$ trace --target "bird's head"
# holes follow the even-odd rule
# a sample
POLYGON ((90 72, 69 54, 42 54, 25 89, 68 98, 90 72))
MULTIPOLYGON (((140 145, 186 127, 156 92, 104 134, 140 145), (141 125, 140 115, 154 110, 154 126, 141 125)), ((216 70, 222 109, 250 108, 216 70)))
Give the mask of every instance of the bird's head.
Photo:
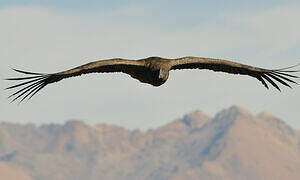
POLYGON ((159 70, 158 79, 161 81, 166 81, 167 80, 169 75, 169 71, 163 68, 160 68, 159 70))

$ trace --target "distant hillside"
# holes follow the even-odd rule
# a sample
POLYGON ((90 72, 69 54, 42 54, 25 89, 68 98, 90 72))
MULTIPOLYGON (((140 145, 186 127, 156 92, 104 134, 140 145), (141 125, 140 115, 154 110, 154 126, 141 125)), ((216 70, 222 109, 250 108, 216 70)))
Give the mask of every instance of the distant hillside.
POLYGON ((7 123, 0 123, 0 176, 18 180, 29 179, 57 180, 106 179, 130 180, 151 179, 255 179, 300 179, 300 136, 299 131, 294 130, 276 117, 266 112, 255 116, 240 107, 234 106, 218 113, 213 119, 199 111, 193 112, 160 128, 144 132, 127 130, 118 126, 102 125, 90 126, 78 121, 70 121, 63 125, 51 124, 38 127, 32 124, 22 125, 7 123))

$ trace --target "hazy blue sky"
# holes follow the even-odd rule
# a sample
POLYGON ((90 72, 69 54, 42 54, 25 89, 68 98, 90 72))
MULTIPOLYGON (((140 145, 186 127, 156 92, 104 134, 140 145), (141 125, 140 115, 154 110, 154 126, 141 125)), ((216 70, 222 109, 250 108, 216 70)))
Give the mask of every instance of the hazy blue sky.
MULTIPOLYGON (((171 1, 163 0, 143 1, 75 1, 52 0, 46 1, 28 1, 0 0, 0 57, 1 61, 0 72, 0 79, 16 75, 9 67, 33 71, 50 73, 60 71, 99 59, 119 57, 136 59, 151 56, 177 57, 184 56, 198 56, 220 58, 268 68, 277 68, 300 63, 300 3, 296 1, 261 1, 229 0, 225 1, 209 0, 171 1)), ((1 121, 42 123, 61 123, 71 119, 78 119, 90 124, 100 123, 115 124, 130 128, 148 128, 163 125, 188 112, 199 109, 212 116, 217 112, 234 104, 242 106, 254 114, 266 110, 281 118, 294 127, 300 129, 299 109, 300 86, 293 89, 282 87, 283 91, 279 93, 273 88, 267 90, 253 78, 203 71, 190 71, 172 72, 166 84, 158 88, 138 82, 123 74, 94 74, 66 80, 49 86, 28 102, 21 105, 10 104, 6 97, 10 92, 0 93, 1 121)), ((3 81, 0 84, 2 90, 11 84, 3 81)))

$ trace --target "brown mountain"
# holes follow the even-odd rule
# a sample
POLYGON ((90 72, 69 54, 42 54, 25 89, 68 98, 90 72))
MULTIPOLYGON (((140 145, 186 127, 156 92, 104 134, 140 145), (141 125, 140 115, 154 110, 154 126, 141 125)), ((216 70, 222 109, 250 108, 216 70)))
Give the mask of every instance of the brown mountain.
POLYGON ((199 111, 193 112, 160 128, 143 132, 137 130, 131 131, 117 126, 103 125, 90 126, 78 121, 70 121, 63 125, 51 124, 38 127, 31 124, 27 125, 22 125, 7 123, 0 123, 0 177, 5 173, 17 172, 19 179, 93 179, 300 179, 300 138, 299 131, 294 130, 276 117, 266 112, 255 116, 240 107, 234 106, 219 113, 213 119, 199 111))
POLYGON ((0 162, 0 177, 6 180, 31 180, 31 177, 25 172, 19 168, 17 168, 10 166, 6 163, 4 163, 0 162))

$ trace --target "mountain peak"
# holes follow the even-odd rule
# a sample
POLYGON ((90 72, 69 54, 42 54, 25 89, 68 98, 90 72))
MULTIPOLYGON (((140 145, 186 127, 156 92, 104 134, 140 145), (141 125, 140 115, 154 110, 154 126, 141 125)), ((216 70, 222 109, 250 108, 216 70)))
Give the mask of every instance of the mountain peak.
POLYGON ((87 125, 83 122, 78 120, 69 120, 71 121, 67 121, 64 126, 71 127, 78 127, 85 126, 87 125))
POLYGON ((85 129, 87 129, 89 126, 84 123, 84 122, 76 120, 71 120, 69 121, 68 121, 63 125, 62 130, 65 131, 69 132, 82 131, 85 129))
POLYGON ((217 114, 215 117, 217 119, 228 119, 235 120, 238 116, 247 117, 252 117, 252 115, 247 111, 243 108, 235 105, 227 109, 225 109, 218 113, 217 114))
POLYGON ((251 115, 247 110, 239 106, 235 105, 231 106, 228 110, 228 112, 232 113, 236 113, 246 115, 248 116, 251 115))
POLYGON ((273 119, 277 118, 277 117, 270 113, 266 111, 264 111, 260 113, 256 116, 259 118, 266 119, 273 119))
POLYGON ((196 110, 196 111, 190 113, 184 116, 182 120, 181 119, 182 124, 183 122, 186 126, 194 128, 196 127, 200 127, 205 123, 211 119, 210 117, 205 114, 201 111, 200 110, 196 110))
POLYGON ((289 141, 293 141, 287 136, 294 136, 298 133, 297 132, 293 130, 290 126, 280 119, 273 115, 265 111, 263 111, 257 115, 257 119, 260 120, 261 124, 265 124, 268 128, 273 128, 274 133, 278 136, 281 137, 279 138, 285 142, 287 142, 288 140, 286 139, 290 139, 289 141))

